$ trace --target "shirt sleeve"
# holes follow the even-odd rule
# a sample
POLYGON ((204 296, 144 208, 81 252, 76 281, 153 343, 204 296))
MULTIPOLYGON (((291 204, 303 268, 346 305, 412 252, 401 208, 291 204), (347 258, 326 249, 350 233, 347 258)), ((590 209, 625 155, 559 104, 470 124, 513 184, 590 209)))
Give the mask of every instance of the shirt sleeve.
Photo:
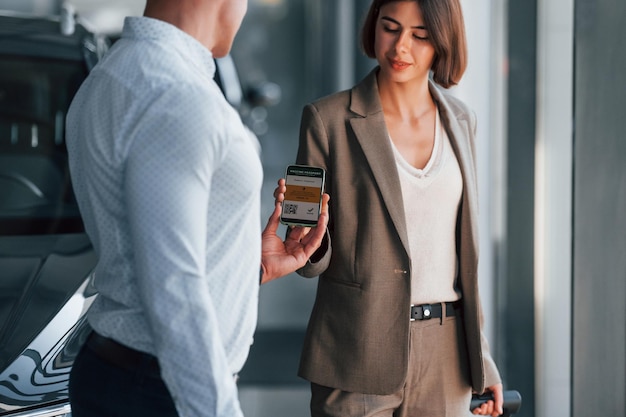
POLYGON ((141 117, 134 128, 125 168, 124 191, 141 303, 140 307, 147 318, 164 380, 182 417, 218 416, 229 417, 242 416, 232 373, 229 367, 210 289, 205 278, 206 270, 207 224, 211 219, 208 206, 211 195, 211 178, 226 145, 219 128, 219 110, 211 112, 209 105, 196 106, 193 102, 194 92, 177 89, 175 93, 163 93, 141 117))

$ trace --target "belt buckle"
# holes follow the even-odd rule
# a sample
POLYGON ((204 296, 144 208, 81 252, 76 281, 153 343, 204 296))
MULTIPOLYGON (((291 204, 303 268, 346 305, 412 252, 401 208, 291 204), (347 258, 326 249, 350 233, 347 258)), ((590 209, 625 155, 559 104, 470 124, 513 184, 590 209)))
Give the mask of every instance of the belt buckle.
POLYGON ((428 320, 432 318, 432 305, 428 304, 418 305, 420 306, 411 305, 410 313, 411 312, 410 316, 410 320, 411 322, 417 320, 413 316, 413 308, 418 307, 421 311, 421 317, 417 317, 417 319, 421 320, 428 320))

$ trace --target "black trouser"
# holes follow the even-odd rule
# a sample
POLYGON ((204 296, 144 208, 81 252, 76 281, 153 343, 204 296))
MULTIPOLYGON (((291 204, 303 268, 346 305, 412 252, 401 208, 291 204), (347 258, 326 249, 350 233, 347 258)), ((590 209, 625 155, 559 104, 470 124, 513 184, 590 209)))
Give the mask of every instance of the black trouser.
POLYGON ((76 358, 70 375, 69 394, 73 417, 178 417, 172 398, 162 379, 154 373, 147 354, 145 360, 139 360, 135 369, 128 369, 113 365, 101 357, 85 344, 76 358))

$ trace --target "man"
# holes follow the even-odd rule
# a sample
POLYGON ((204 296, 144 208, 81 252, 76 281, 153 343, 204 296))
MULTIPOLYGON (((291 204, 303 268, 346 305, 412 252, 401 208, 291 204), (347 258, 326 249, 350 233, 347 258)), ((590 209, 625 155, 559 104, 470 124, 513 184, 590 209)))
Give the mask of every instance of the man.
POLYGON ((261 238, 259 215, 262 172, 256 139, 247 131, 214 82, 214 57, 227 55, 247 8, 247 0, 147 0, 144 17, 126 18, 122 36, 86 80, 75 97, 67 118, 67 140, 73 184, 88 233, 99 257, 94 280, 99 293, 87 316, 94 330, 75 361, 70 379, 70 399, 74 417, 154 416, 242 416, 234 377, 246 360, 256 323, 260 265, 263 283, 301 267, 320 244, 328 221, 326 195, 319 225, 310 232, 300 228, 283 242, 276 234, 281 205, 277 205, 261 238))

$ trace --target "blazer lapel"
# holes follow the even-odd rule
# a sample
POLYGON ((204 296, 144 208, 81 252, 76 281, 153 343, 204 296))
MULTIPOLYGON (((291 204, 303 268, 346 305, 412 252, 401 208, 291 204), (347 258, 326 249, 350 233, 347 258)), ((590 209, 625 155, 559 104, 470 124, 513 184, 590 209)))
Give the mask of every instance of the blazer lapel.
MULTIPOLYGON (((409 252, 408 237, 401 188, 395 160, 389 138, 379 97, 375 68, 368 76, 351 90, 351 110, 356 116, 349 121, 373 174, 390 216, 408 255, 409 252)), ((472 141, 475 133, 472 129, 468 113, 446 98, 436 85, 430 80, 431 94, 437 105, 461 169, 464 182, 463 202, 469 213, 476 213, 477 205, 476 195, 477 191, 476 170, 474 165, 472 141)), ((476 226, 470 215, 468 226, 472 228, 476 226)))
POLYGON ((401 241, 408 255, 409 247, 401 188, 395 160, 389 138, 379 97, 376 77, 377 69, 374 69, 366 78, 352 89, 351 111, 359 116, 351 119, 350 123, 357 139, 364 153, 393 223, 396 228, 401 241))
MULTIPOLYGON (((462 173, 464 188, 462 199, 461 216, 462 239, 461 244, 461 250, 466 256, 462 257, 467 261, 477 259, 478 247, 477 233, 474 232, 478 227, 477 219, 478 207, 478 194, 477 173, 475 165, 475 152, 473 143, 475 139, 475 124, 470 119, 474 115, 468 109, 462 108, 452 100, 448 99, 432 81, 430 85, 431 95, 437 104, 443 124, 448 134, 453 149, 457 158, 462 173)), ((472 265, 470 264, 463 269, 472 270, 472 265)))
POLYGON ((431 80, 430 82, 430 89, 432 97, 436 103, 444 126, 446 130, 459 163, 467 186, 471 186, 475 185, 475 169, 472 156, 473 152, 471 142, 475 133, 472 130, 468 114, 457 107, 455 107, 451 101, 446 99, 445 95, 436 86, 431 80))

